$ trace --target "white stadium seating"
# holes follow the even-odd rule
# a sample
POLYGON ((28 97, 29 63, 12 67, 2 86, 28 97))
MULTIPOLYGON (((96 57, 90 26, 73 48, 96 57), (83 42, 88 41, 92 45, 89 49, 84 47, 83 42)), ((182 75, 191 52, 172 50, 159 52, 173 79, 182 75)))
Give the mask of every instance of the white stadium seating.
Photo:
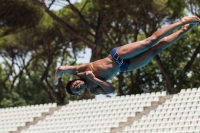
POLYGON ((0 127, 0 133, 7 133, 11 131, 17 131, 23 133, 200 133, 200 89, 195 88, 191 89, 180 90, 181 92, 172 96, 167 100, 162 103, 160 101, 160 97, 166 97, 166 92, 150 93, 133 95, 119 96, 110 98, 100 99, 72 101, 56 110, 51 114, 31 125, 26 127, 26 122, 34 121, 34 117, 41 117, 42 112, 48 112, 50 107, 57 107, 56 104, 42 105, 31 106, 0 109, 0 116, 1 120, 0 127), (121 123, 125 123, 131 118, 136 118, 139 112, 142 116, 137 119, 132 121, 128 126, 124 125, 122 127, 121 123), (147 114, 141 114, 145 111, 145 107, 150 109, 147 114), (154 108, 150 108, 153 106, 153 102, 159 104, 154 108), (18 127, 23 127, 23 126, 27 128, 25 128, 20 131, 18 127), (116 129, 115 131, 112 129, 116 129))
POLYGON ((130 95, 112 98, 107 98, 99 100, 94 99, 92 100, 82 100, 70 102, 68 105, 62 107, 59 111, 55 111, 53 115, 49 116, 45 119, 32 126, 29 129, 21 131, 24 133, 33 132, 53 132, 56 126, 56 132, 77 133, 99 133, 110 132, 112 127, 119 127, 119 122, 126 122, 129 117, 135 117, 137 112, 142 112, 145 107, 151 106, 151 101, 158 101, 160 96, 166 95, 166 91, 162 93, 158 93, 135 95, 130 95))
POLYGON ((168 132, 177 133, 175 132, 180 133, 184 132, 185 133, 196 133, 196 132, 200 133, 200 89, 193 89, 182 90, 179 94, 174 95, 172 99, 167 100, 164 104, 160 105, 159 105, 157 109, 153 110, 147 115, 143 116, 140 120, 136 121, 130 126, 125 127, 124 131, 117 133, 170 133, 168 132))
POLYGON ((33 121, 34 117, 40 117, 43 112, 48 112, 50 107, 53 107, 58 106, 54 103, 52 104, 46 104, 36 105, 28 106, 14 107, 2 109, 0 109, 0 124, 1 126, 0 133, 8 133, 10 131, 16 131, 17 129, 17 127, 24 126, 25 126, 26 122, 30 122, 33 121))

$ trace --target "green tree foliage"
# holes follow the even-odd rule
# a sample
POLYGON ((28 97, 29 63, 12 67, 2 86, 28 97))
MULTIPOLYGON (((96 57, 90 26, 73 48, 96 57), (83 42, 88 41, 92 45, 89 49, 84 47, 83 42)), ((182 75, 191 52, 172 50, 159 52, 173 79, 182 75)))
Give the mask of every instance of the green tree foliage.
MULTIPOLYGON (((50 7, 58 2, 53 0, 47 2, 43 0, 26 1, 18 0, 10 2, 0 1, 1 8, 0 11, 1 16, 0 23, 0 54, 3 60, 0 69, 0 107, 12 106, 36 104, 50 102, 56 102, 59 104, 65 104, 70 100, 86 98, 93 98, 87 91, 77 96, 70 96, 65 94, 65 83, 76 76, 64 75, 57 87, 52 84, 55 68, 61 65, 76 65, 76 61, 80 51, 89 48, 92 50, 92 56, 90 60, 93 61, 106 57, 112 48, 143 39, 149 36, 158 29, 175 21, 188 14, 192 14, 199 15, 199 1, 182 0, 180 1, 164 0, 135 0, 130 2, 129 0, 116 0, 112 1, 108 0, 99 0, 95 1, 89 0, 83 0, 79 3, 73 3, 69 0, 66 0, 68 5, 63 5, 63 8, 57 11, 50 10, 50 7)), ((132 72, 124 73, 120 73, 110 80, 117 89, 118 95, 134 94, 147 92, 166 90, 170 93, 175 93, 179 91, 183 88, 196 87, 200 84, 199 77, 199 55, 200 47, 198 31, 200 27, 196 27, 190 32, 172 46, 165 50, 146 66, 132 72)))
MULTIPOLYGON (((66 95, 64 89, 57 89, 53 84, 53 78, 55 71, 56 65, 67 64, 74 64, 75 60, 72 53, 69 51, 70 47, 70 39, 65 37, 66 33, 63 32, 59 25, 55 24, 53 20, 46 14, 42 13, 43 14, 42 21, 38 22, 38 25, 16 33, 5 36, 0 39, 1 53, 1 57, 5 60, 2 64, 2 70, 6 72, 2 74, 1 84, 3 93, 0 98, 3 102, 0 106, 5 106, 5 101, 10 98, 11 95, 18 94, 25 102, 20 105, 29 104, 36 104, 48 102, 56 102, 60 104, 64 103, 66 95)), ((14 104, 14 103, 7 106, 16 106, 20 104, 14 104)), ((69 80, 69 76, 65 78, 69 80)))
POLYGON ((0 22, 0 37, 3 36, 19 31, 21 31, 28 28, 36 26, 40 20, 42 16, 42 12, 41 9, 31 4, 21 0, 11 0, 7 1, 1 0, 0 3, 0 17, 1 15, 0 22))

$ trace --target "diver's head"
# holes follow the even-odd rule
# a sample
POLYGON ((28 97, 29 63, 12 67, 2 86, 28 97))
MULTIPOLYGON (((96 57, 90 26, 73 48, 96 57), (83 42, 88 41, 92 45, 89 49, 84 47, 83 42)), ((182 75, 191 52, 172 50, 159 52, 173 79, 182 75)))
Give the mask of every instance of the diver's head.
POLYGON ((66 89, 69 94, 74 95, 84 90, 87 86, 85 81, 81 79, 75 79, 73 80, 68 82, 66 86, 66 89))

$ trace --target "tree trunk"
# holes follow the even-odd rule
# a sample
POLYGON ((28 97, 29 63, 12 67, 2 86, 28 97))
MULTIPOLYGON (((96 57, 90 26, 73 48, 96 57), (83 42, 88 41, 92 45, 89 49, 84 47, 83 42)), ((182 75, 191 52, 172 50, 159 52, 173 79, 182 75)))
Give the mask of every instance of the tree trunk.
POLYGON ((124 77, 123 76, 123 72, 120 72, 118 76, 119 81, 117 82, 119 83, 118 86, 119 95, 122 96, 120 95, 124 95, 122 88, 123 88, 123 81, 124 77))
POLYGON ((179 77, 179 82, 177 86, 177 90, 175 91, 180 92, 183 82, 187 72, 188 72, 192 65, 194 61, 198 54, 199 52, 200 54, 200 42, 196 49, 191 58, 187 63, 183 69, 179 77))
POLYGON ((174 94, 175 93, 175 89, 174 89, 172 81, 171 81, 169 76, 162 63, 159 56, 158 55, 153 58, 155 59, 157 63, 159 68, 160 68, 162 74, 167 82, 168 86, 169 86, 168 91, 169 93, 174 94))

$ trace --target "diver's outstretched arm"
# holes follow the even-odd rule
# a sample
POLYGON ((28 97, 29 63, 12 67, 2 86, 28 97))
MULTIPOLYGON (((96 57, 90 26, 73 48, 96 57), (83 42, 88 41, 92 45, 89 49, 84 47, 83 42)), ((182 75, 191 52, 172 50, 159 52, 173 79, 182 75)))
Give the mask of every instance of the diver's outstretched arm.
POLYGON ((65 73, 75 75, 77 70, 77 67, 75 66, 61 66, 57 68, 55 73, 54 80, 55 81, 53 81, 56 86, 58 83, 58 79, 61 78, 62 74, 65 73))

